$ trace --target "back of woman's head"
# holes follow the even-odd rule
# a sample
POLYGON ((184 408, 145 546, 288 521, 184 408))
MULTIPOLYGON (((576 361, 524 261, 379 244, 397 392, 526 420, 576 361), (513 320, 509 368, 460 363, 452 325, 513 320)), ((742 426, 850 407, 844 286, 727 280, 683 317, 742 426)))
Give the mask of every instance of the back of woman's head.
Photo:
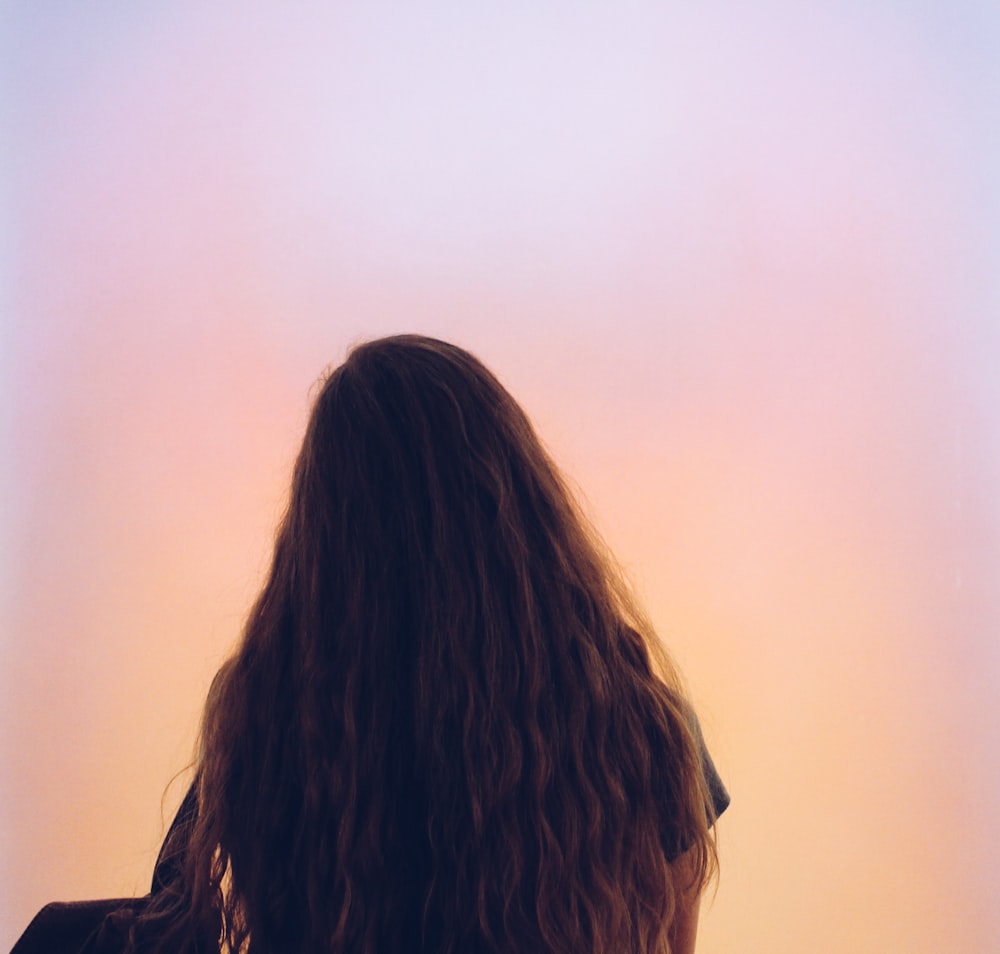
POLYGON ((698 750, 672 670, 518 405, 480 361, 457 347, 429 338, 402 336, 361 344, 326 380, 314 404, 268 580, 250 617, 240 649, 218 674, 206 708, 198 770, 199 814, 185 839, 184 917, 192 924, 221 914, 228 944, 258 951, 608 951, 663 951, 674 897, 669 860, 691 848, 698 880, 705 878, 712 854, 698 750))

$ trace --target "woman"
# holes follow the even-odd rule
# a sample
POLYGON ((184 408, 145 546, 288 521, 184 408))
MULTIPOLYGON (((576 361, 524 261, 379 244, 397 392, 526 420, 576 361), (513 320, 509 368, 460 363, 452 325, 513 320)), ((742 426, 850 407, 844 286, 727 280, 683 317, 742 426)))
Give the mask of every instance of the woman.
POLYGON ((728 803, 673 668, 610 558, 580 513, 522 410, 491 373, 467 351, 435 339, 402 335, 362 344, 325 381, 313 408, 267 581, 249 617, 240 647, 215 677, 204 713, 194 786, 163 847, 151 896, 111 914, 90 941, 92 950, 112 949, 117 939, 140 951, 218 950, 266 952, 677 952, 693 950, 698 898, 716 863, 711 823, 728 803))

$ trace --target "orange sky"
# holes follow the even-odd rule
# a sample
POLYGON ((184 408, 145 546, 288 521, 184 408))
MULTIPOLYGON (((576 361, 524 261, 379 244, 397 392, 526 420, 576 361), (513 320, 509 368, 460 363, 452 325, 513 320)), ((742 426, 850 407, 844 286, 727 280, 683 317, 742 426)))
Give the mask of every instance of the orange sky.
POLYGON ((163 829, 160 796, 187 763, 207 682, 237 636, 265 563, 314 380, 357 339, 410 329, 453 339, 481 355, 522 401, 631 574, 686 673, 734 804, 720 825, 723 869, 718 895, 702 916, 701 953, 992 951, 1000 940, 995 901, 1000 871, 1000 640, 1000 472, 997 113, 1000 17, 985 5, 868 10, 771 3, 767 19, 708 7, 681 15, 656 4, 403 10, 384 4, 279 15, 260 3, 218 10, 139 3, 113 16, 75 10, 5 9, 11 156, 2 178, 10 239, 0 243, 4 353, 3 719, 0 947, 47 901, 143 892, 163 829))

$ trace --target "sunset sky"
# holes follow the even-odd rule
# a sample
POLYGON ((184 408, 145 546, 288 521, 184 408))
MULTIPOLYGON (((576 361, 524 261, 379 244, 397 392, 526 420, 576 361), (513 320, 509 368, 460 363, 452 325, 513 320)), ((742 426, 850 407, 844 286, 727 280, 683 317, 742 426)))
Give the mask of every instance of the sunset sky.
POLYGON ((930 954, 1000 950, 1000 202, 1000 8, 994 2, 681 4, 655 2, 220 4, 134 2, 129 4, 11 3, 0 5, 0 434, 0 700, 0 948, 8 947, 44 902, 145 893, 159 841, 182 788, 205 690, 236 638, 262 576, 316 379, 357 340, 410 330, 450 339, 481 356, 522 403, 629 573, 686 676, 733 804, 719 824, 722 870, 717 895, 703 907, 699 954, 930 954))

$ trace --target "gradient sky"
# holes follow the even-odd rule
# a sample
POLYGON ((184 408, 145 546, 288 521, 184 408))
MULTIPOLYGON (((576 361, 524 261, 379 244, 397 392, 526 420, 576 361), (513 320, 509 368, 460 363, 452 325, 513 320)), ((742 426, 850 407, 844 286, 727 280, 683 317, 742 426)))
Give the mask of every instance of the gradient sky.
POLYGON ((991 3, 680 5, 658 3, 368 4, 85 4, 21 2, 0 6, 0 395, 3 448, 0 655, 2 690, 0 947, 47 901, 143 892, 178 786, 162 791, 189 759, 204 689, 238 634, 263 569, 315 379, 356 340, 411 329, 455 340, 484 358, 523 403, 637 584, 661 632, 684 668, 734 804, 721 823, 722 881, 702 920, 701 953, 993 951, 1000 947, 1000 382, 1000 9, 991 3))

